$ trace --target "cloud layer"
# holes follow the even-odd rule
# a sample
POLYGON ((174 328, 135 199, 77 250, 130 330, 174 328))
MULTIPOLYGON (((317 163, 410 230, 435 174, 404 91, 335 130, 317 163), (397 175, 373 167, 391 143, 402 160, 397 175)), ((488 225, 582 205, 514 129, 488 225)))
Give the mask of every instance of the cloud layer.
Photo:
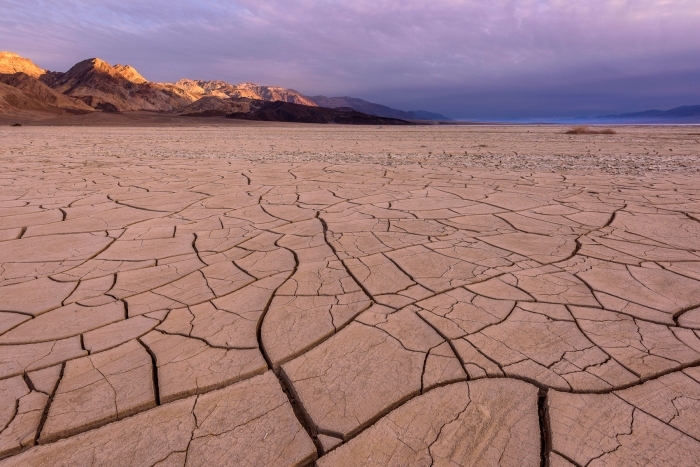
POLYGON ((495 0, 371 0, 163 1, 125 0, 63 1, 0 0, 0 48, 27 56, 46 69, 64 70, 80 59, 97 56, 111 63, 130 63, 149 80, 172 81, 184 77, 235 82, 248 81, 291 87, 308 94, 351 95, 406 109, 424 108, 463 118, 580 115, 700 103, 700 3, 696 0, 495 0))

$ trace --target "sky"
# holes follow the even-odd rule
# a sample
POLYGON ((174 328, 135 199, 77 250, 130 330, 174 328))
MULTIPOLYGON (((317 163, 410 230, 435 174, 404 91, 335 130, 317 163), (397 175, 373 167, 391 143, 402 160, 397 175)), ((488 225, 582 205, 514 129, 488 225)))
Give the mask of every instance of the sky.
POLYGON ((98 57, 112 64, 131 64, 148 80, 173 82, 181 78, 216 79, 237 83, 248 81, 296 89, 306 95, 353 96, 405 110, 422 109, 461 119, 549 118, 589 116, 700 104, 700 0, 189 0, 64 0, 60 1, 0 0, 0 48, 25 56, 43 68, 63 72, 82 59, 98 57))

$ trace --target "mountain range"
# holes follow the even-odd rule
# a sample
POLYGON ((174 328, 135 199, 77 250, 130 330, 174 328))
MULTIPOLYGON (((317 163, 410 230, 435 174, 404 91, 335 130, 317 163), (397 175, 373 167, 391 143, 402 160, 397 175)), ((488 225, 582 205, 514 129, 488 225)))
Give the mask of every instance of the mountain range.
POLYGON ((597 117, 595 120, 599 120, 612 123, 645 123, 649 124, 658 123, 700 123, 700 105, 686 105, 667 110, 648 110, 640 112, 611 115, 597 117))
POLYGON ((307 98, 320 107, 333 108, 347 107, 367 114, 391 118, 395 118, 409 120, 423 120, 450 121, 453 120, 440 114, 421 110, 411 111, 403 111, 379 104, 372 103, 361 99, 346 96, 342 97, 328 97, 320 95, 307 98))
POLYGON ((111 65, 97 58, 81 61, 65 72, 48 71, 37 66, 30 60, 10 52, 0 52, 0 114, 23 116, 38 112, 58 114, 88 113, 97 111, 110 112, 149 111, 201 117, 237 114, 231 118, 241 118, 242 114, 257 113, 245 119, 288 121, 388 124, 393 120, 450 120, 442 115, 424 111, 407 112, 351 97, 306 96, 294 90, 275 86, 264 86, 253 83, 231 84, 220 80, 210 81, 182 79, 174 83, 150 82, 129 65, 111 65), (270 102, 280 102, 285 104, 271 107, 270 102), (374 116, 378 119, 366 119, 360 115, 374 116), (310 108, 325 108, 315 112, 310 108))

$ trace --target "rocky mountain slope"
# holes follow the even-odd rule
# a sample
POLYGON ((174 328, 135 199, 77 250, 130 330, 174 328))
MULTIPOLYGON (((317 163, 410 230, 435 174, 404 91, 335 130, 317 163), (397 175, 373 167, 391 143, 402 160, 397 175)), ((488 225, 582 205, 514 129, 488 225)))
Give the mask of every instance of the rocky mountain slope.
POLYGON ((46 71, 38 67, 30 60, 20 56, 16 53, 0 51, 0 74, 14 74, 20 72, 24 73, 34 78, 38 78, 47 72, 46 71))
POLYGON ((310 106, 317 106, 314 102, 293 89, 289 89, 273 86, 264 86, 249 82, 235 85, 220 80, 210 81, 183 79, 173 84, 173 85, 187 92, 201 97, 208 96, 224 98, 230 98, 235 97, 271 101, 281 101, 310 106))
POLYGON ((251 104, 256 101, 250 99, 234 97, 230 98, 223 98, 215 96, 206 96, 179 110, 180 114, 184 116, 193 117, 225 116, 235 112, 249 112, 251 108, 251 104))
POLYGON ((12 74, 4 74, 0 75, 0 82, 20 90, 38 100, 50 105, 65 108, 73 108, 89 110, 91 108, 80 100, 65 95, 49 87, 39 80, 22 72, 12 74))
POLYGON ((60 112, 59 108, 48 105, 15 87, 0 82, 0 114, 14 114, 18 116, 23 116, 28 111, 60 112))
POLYGON ((188 105, 197 98, 175 87, 148 82, 131 67, 127 66, 112 67, 108 63, 96 58, 92 58, 78 63, 54 81, 52 87, 58 91, 69 96, 79 98, 91 107, 99 110, 114 111, 146 110, 157 111, 172 111, 188 105))
POLYGON ((138 73, 134 68, 129 65, 124 65, 116 64, 113 68, 123 77, 129 81, 136 84, 143 84, 148 82, 145 78, 138 73))
POLYGON ((11 74, 0 74, 0 110, 37 110, 54 112, 63 109, 79 111, 92 111, 90 107, 81 100, 71 98, 49 87, 37 79, 23 72, 11 74))

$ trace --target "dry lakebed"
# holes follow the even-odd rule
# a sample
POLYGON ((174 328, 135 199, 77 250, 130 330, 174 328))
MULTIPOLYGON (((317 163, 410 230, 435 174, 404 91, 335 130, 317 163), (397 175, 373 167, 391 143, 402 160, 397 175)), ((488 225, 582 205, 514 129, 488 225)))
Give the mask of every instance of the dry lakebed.
POLYGON ((700 129, 696 127, 617 127, 612 135, 567 135, 561 126, 467 126, 365 127, 237 123, 205 124, 183 118, 183 124, 0 127, 0 466, 553 466, 700 466, 700 129))

